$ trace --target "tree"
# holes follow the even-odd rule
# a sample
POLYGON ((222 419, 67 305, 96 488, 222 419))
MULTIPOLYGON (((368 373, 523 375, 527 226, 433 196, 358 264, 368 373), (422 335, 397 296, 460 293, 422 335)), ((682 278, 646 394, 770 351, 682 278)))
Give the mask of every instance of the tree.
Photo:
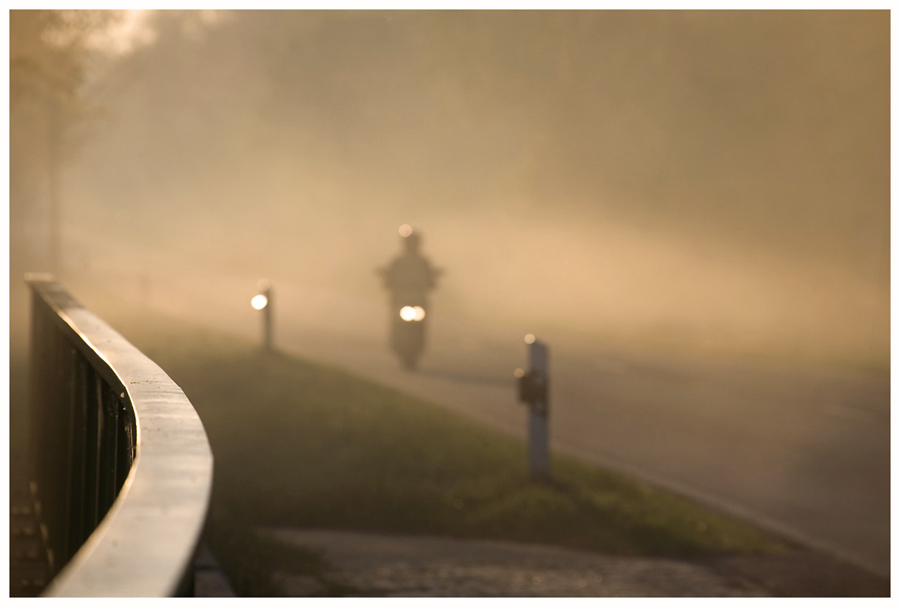
POLYGON ((121 15, 119 11, 11 10, 10 15, 10 207, 11 265, 15 267, 27 263, 48 263, 51 269, 58 270, 59 248, 59 223, 60 171, 68 146, 72 127, 84 119, 91 109, 79 92, 85 80, 90 54, 90 36, 110 24, 121 15), (34 241, 40 239, 38 225, 49 225, 49 250, 41 247, 34 241))

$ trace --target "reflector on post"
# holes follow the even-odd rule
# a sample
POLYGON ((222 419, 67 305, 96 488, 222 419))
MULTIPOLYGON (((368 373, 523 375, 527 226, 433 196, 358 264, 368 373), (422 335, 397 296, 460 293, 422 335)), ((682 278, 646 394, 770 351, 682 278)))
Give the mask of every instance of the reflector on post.
POLYGON ((260 294, 253 297, 251 301, 252 307, 257 310, 261 310, 266 307, 268 303, 268 298, 264 295, 260 294))

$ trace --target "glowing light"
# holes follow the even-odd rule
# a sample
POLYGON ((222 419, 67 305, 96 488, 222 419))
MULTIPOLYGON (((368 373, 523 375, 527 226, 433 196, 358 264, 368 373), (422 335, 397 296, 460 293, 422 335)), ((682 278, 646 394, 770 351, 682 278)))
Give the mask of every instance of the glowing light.
POLYGON ((524 339, 526 344, 533 344, 536 340, 535 336, 532 334, 527 334, 524 339))
POLYGON ((425 316, 425 310, 420 306, 405 306, 401 308, 399 313, 401 318, 405 321, 422 321, 425 316))
POLYGON ((252 307, 257 310, 261 310, 267 306, 268 302, 268 298, 264 295, 260 294, 253 297, 251 301, 252 307))
POLYGON ((412 227, 408 224, 404 224, 399 227, 399 232, 400 236, 405 238, 411 235, 413 231, 412 227))

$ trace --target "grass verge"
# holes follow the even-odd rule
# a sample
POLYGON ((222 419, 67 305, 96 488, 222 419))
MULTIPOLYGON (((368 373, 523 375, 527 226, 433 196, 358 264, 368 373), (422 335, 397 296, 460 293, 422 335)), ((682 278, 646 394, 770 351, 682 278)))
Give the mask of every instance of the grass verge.
MULTIPOLYGON (((285 556, 253 531, 263 526, 291 526, 537 542, 619 555, 695 558, 728 554, 783 552, 789 547, 778 538, 668 492, 610 471, 553 455, 551 482, 537 483, 528 480, 526 444, 463 418, 430 403, 329 366, 285 354, 263 352, 253 343, 168 319, 144 318, 141 326, 123 334, 162 367, 185 392, 201 416, 215 454, 215 476, 208 537, 212 547, 241 594, 264 595, 271 593, 266 576, 279 561, 303 562, 313 576, 322 565, 316 554, 285 556)), ((332 587, 330 594, 347 593, 332 587)))

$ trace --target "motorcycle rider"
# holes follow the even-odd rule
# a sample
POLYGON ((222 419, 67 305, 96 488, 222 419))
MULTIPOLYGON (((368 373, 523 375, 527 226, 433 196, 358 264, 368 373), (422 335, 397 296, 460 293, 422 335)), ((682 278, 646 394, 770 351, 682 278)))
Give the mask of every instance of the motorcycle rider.
POLYGON ((421 234, 405 224, 399 228, 404 252, 395 258, 387 267, 379 270, 385 287, 390 291, 391 303, 389 327, 391 347, 400 358, 407 369, 414 369, 425 345, 425 329, 427 322, 428 292, 436 287, 437 277, 441 274, 441 270, 434 268, 421 253, 421 234), (417 316, 415 317, 401 317, 403 307, 417 316))
POLYGON ((381 270, 384 286, 391 292, 392 306, 395 310, 404 305, 419 305, 427 310, 427 292, 436 287, 436 280, 442 271, 434 268, 426 258, 420 253, 421 245, 421 233, 404 224, 400 229, 402 245, 404 249, 403 253, 395 258, 387 268, 381 270))

